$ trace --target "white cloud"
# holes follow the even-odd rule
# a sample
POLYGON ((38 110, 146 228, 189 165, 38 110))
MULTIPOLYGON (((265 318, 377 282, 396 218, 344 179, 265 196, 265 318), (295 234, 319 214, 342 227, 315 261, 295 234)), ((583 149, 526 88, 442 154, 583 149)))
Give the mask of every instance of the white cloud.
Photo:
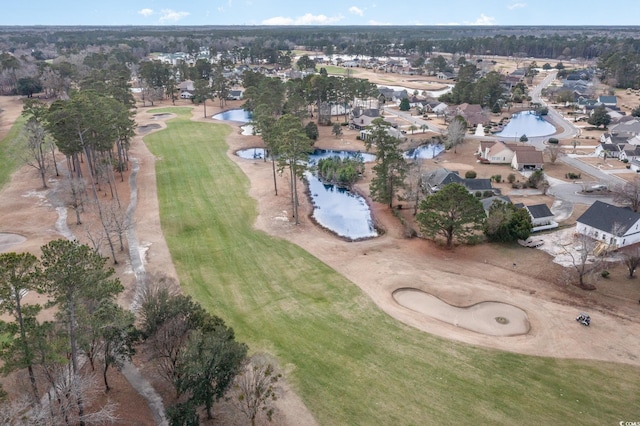
POLYGON ((515 3, 510 5, 509 5, 506 7, 510 10, 514 10, 517 9, 524 8, 527 6, 526 3, 515 3))
POLYGON ((309 13, 297 18, 295 21, 296 25, 316 25, 314 24, 322 25, 326 25, 334 23, 341 21, 344 17, 340 15, 333 17, 328 17, 325 15, 319 14, 321 15, 313 15, 309 13))
POLYGON ((262 21, 262 24, 267 25, 291 25, 294 23, 293 19, 285 17, 273 17, 262 21))
POLYGON ((495 25, 495 18, 487 16, 481 13, 480 17, 476 19, 476 21, 471 23, 467 23, 467 25, 495 25))
POLYGON ((348 9, 350 13, 361 16, 363 16, 364 12, 363 10, 355 6, 353 6, 348 9))
POLYGON ((179 11, 175 11, 171 9, 162 9, 161 12, 162 16, 158 19, 160 23, 172 22, 176 22, 190 15, 190 12, 179 11))
POLYGON ((154 13, 153 9, 148 8, 144 8, 140 10, 137 13, 146 17, 150 16, 154 13))
POLYGON ((368 23, 368 25, 375 25, 379 26, 392 25, 391 23, 387 22, 382 22, 374 20, 369 20, 368 23))
POLYGON ((313 15, 309 13, 294 19, 280 16, 270 18, 262 21, 262 24, 267 25, 329 25, 340 21, 345 18, 341 15, 332 17, 328 17, 325 15, 313 15))

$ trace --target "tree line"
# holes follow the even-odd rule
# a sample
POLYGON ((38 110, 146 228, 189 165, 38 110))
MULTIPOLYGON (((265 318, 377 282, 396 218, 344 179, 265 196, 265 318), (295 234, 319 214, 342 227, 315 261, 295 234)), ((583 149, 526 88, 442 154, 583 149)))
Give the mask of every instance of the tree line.
POLYGON ((272 360, 262 355, 247 356, 248 347, 235 339, 234 331, 220 318, 207 312, 189 297, 170 290, 178 286, 163 277, 147 276, 137 323, 134 313, 119 306, 116 300, 124 289, 112 268, 106 267, 106 259, 88 246, 67 240, 54 240, 41 247, 40 258, 28 253, 5 253, 0 255, 0 313, 9 315, 14 320, 0 323, 0 357, 3 374, 26 371, 29 383, 21 393, 14 390, 11 400, 0 390, 0 423, 9 425, 54 424, 81 425, 114 423, 120 419, 115 403, 95 404, 99 392, 98 377, 101 376, 103 393, 113 390, 108 378, 109 369, 123 369, 143 344, 149 349, 150 362, 175 393, 175 402, 165 410, 171 425, 199 424, 200 410, 211 419, 213 404, 231 391, 237 408, 253 424, 261 412, 269 419, 273 413, 272 403, 277 397, 277 382, 281 376, 272 360), (44 305, 28 301, 30 293, 43 294, 46 300, 44 305), (44 308, 53 313, 52 319, 41 319, 44 308))

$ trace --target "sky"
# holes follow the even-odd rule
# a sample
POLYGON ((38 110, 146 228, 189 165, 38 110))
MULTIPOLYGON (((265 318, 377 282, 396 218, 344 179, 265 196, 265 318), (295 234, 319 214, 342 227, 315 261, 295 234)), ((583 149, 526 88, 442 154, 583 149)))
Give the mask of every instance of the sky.
POLYGON ((571 26, 594 25, 602 26, 619 25, 639 25, 640 5, 639 0, 617 0, 608 8, 608 3, 594 0, 584 0, 577 2, 562 0, 386 0, 365 1, 357 0, 117 0, 4 0, 0 13, 0 25, 226 25, 496 25, 566 25, 571 26))

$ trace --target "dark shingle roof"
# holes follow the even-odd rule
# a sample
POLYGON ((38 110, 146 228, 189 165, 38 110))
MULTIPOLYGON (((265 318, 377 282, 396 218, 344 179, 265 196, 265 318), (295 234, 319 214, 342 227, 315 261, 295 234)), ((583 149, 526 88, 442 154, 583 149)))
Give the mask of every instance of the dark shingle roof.
POLYGON ((631 209, 619 207, 599 201, 595 201, 577 220, 578 222, 617 236, 623 236, 636 222, 640 221, 640 214, 632 211, 631 209))
POLYGON ((538 205, 534 205, 526 206, 526 207, 529 212, 534 219, 538 219, 540 218, 554 216, 547 205, 545 204, 536 204, 538 205))
POLYGON ((492 190, 491 182, 490 179, 464 179, 463 184, 469 191, 483 191, 492 190))

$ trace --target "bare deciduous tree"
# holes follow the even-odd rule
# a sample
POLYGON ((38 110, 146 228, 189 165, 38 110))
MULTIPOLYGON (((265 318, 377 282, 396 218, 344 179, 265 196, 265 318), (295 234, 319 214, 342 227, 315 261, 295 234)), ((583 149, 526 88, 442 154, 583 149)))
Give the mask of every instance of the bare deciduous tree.
POLYGON ((593 282, 597 277, 597 273, 601 271, 603 267, 603 258, 595 255, 594 252, 598 243, 597 241, 585 235, 579 235, 577 238, 577 246, 575 241, 560 246, 562 252, 569 256, 575 273, 573 279, 577 278, 578 286, 583 289, 592 290, 596 288, 593 282), (586 282, 588 278, 592 282, 586 282))
POLYGON ((127 217, 126 210, 117 203, 113 201, 104 207, 104 216, 108 223, 108 230, 119 239, 120 251, 124 251, 124 237, 127 231, 132 228, 132 224, 127 217))
POLYGON ((84 212, 84 208, 87 201, 86 183, 83 178, 79 178, 71 174, 61 181, 61 189, 59 193, 63 203, 66 207, 70 208, 75 212, 76 218, 76 225, 82 224, 82 222, 80 214, 84 212))
POLYGON ((636 176, 632 181, 627 183, 623 185, 615 186, 612 190, 614 198, 614 202, 622 204, 630 207, 634 212, 638 212, 640 209, 640 177, 636 176))
POLYGON ((549 144, 545 150, 549 157, 550 162, 553 164, 557 161, 558 158, 564 154, 564 153, 559 145, 555 144, 549 144))
POLYGON ((624 265, 627 267, 629 273, 628 278, 634 278, 635 271, 638 266, 640 266, 640 247, 635 245, 633 246, 627 247, 621 250, 624 265))
POLYGON ((233 389, 236 393, 236 404, 241 412, 246 415, 252 426, 256 425, 256 419, 260 413, 264 413, 270 422, 274 411, 273 403, 277 400, 279 389, 277 382, 282 376, 274 366, 276 364, 264 354, 256 354, 249 359, 244 366, 242 373, 236 377, 233 389))
POLYGON ((33 118, 28 120, 21 132, 19 139, 20 143, 24 146, 23 155, 23 160, 30 166, 36 169, 41 179, 43 189, 47 188, 46 177, 46 173, 49 167, 49 162, 46 151, 50 142, 50 137, 47 133, 43 125, 33 118))
POLYGON ((157 360, 157 370, 160 375, 172 385, 175 386, 180 377, 179 370, 179 362, 185 350, 186 343, 193 327, 183 316, 176 315, 163 323, 150 340, 153 353, 153 358, 157 360))
POLYGON ((117 404, 111 401, 96 409, 88 410, 83 413, 78 413, 78 401, 81 397, 84 404, 90 407, 97 398, 100 391, 94 375, 84 372, 74 375, 68 364, 59 364, 53 376, 54 380, 49 392, 49 396, 42 404, 35 406, 24 416, 30 420, 25 424, 66 425, 84 424, 89 425, 101 425, 114 424, 118 419, 116 414, 117 404))
POLYGON ((463 120, 453 119, 447 128, 446 143, 447 150, 453 148, 455 153, 457 153, 456 147, 462 143, 467 129, 465 124, 463 120))

